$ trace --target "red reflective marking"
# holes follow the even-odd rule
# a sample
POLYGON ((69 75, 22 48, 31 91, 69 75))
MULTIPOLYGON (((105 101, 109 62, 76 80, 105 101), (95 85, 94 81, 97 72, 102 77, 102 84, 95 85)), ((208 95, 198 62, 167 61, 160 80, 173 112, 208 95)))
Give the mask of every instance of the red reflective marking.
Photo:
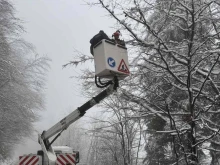
POLYGON ((35 158, 36 158, 36 156, 32 156, 32 158, 25 164, 29 165, 30 162, 35 158))
POLYGON ((59 158, 58 156, 57 160, 60 164, 65 165, 59 158))
POLYGON ((23 160, 23 161, 20 162, 19 165, 23 165, 23 163, 30 157, 26 156, 23 160))
MULTIPOLYGON (((71 159, 73 158, 68 155, 66 155, 74 164, 75 162, 75 160, 71 159)), ((74 157, 76 156, 74 155, 73 155, 74 157)))
POLYGON ((66 163, 70 163, 63 155, 59 155, 66 163))
POLYGON ((39 160, 39 156, 38 158, 30 165, 36 165, 36 164, 39 160))

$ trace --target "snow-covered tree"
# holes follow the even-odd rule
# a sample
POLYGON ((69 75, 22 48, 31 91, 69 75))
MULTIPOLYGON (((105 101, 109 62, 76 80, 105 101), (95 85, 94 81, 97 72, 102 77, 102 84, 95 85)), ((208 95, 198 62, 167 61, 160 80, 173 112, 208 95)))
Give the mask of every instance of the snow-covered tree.
POLYGON ((96 117, 95 122, 95 126, 93 130, 91 130, 93 139, 92 142, 92 149, 90 153, 92 159, 94 159, 93 155, 95 151, 99 155, 95 159, 95 164, 100 163, 100 165, 104 163, 111 165, 111 164, 126 165, 131 164, 136 165, 141 162, 139 159, 138 155, 141 148, 141 140, 140 136, 141 136, 140 130, 142 129, 142 125, 134 118, 129 118, 129 110, 122 100, 121 102, 117 94, 114 96, 109 98, 104 104, 105 109, 102 117, 96 117))
MULTIPOLYGON (((219 71, 219 1, 202 0, 168 1, 159 0, 154 2, 142 1, 137 1, 129 2, 129 6, 119 1, 109 2, 100 0, 99 2, 110 14, 113 17, 122 25, 122 28, 129 32, 132 38, 131 45, 139 51, 133 63, 136 77, 133 82, 136 86, 124 91, 127 97, 126 99, 135 103, 142 109, 142 114, 139 113, 140 117, 151 118, 159 117, 164 123, 164 127, 160 127, 162 130, 152 129, 159 134, 159 138, 164 139, 163 135, 170 136, 170 141, 174 145, 161 144, 161 146, 174 152, 174 154, 163 154, 164 157, 171 157, 175 156, 174 162, 181 164, 195 164, 202 163, 201 157, 203 149, 203 143, 207 144, 213 141, 217 142, 219 130, 217 120, 211 119, 218 114, 219 81, 218 77, 219 71), (125 18, 121 15, 124 14, 125 18)), ((151 132, 147 138, 151 139, 151 132)), ((152 119, 151 123, 156 121, 152 119)), ((152 139, 147 141, 151 143, 152 139)))
MULTIPOLYGON (((220 51, 219 47, 220 31, 220 0, 157 0, 153 1, 149 0, 135 0, 131 1, 119 0, 98 0, 94 3, 89 3, 89 5, 99 5, 107 11, 110 17, 114 18, 117 22, 117 26, 124 34, 126 42, 130 52, 129 55, 131 62, 131 77, 125 82, 121 82, 121 86, 119 90, 120 100, 124 103, 116 108, 119 112, 125 105, 128 113, 127 119, 137 118, 148 128, 144 132, 146 135, 146 155, 145 164, 190 164, 208 164, 211 162, 204 162, 211 158, 212 164, 217 164, 219 155, 219 122, 218 118, 219 114, 219 96, 220 51)), ((86 57, 83 55, 79 61, 85 61, 86 57)))
POLYGON ((14 9, 10 1, 6 0, 0 0, 0 160, 8 158, 13 150, 13 147, 25 137, 31 135, 33 124, 37 119, 37 111, 43 109, 43 103, 42 90, 44 85, 45 79, 45 72, 48 68, 48 59, 44 57, 39 57, 36 53, 32 45, 28 43, 21 38, 21 33, 24 31, 21 25, 20 20, 15 17, 14 9))

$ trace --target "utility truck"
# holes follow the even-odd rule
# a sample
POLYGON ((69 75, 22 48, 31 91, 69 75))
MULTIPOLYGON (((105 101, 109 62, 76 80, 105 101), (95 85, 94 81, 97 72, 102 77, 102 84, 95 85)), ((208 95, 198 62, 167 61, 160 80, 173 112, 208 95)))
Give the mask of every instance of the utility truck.
POLYGON ((24 155, 19 157, 19 165, 76 165, 79 161, 79 152, 75 151, 71 148, 66 146, 52 146, 53 142, 59 137, 64 130, 65 130, 73 123, 83 116, 86 112, 89 109, 104 99, 115 91, 116 91, 119 85, 119 80, 121 80, 128 76, 130 72, 128 66, 127 48, 121 45, 116 44, 115 42, 103 39, 93 47, 95 66, 95 82, 98 88, 106 88, 94 97, 65 117, 53 126, 47 130, 42 132, 38 137, 39 144, 41 145, 41 150, 36 153, 38 154, 32 154, 24 155), (101 81, 101 78, 105 78, 105 82, 101 81), (48 139, 52 138, 52 140, 48 139))

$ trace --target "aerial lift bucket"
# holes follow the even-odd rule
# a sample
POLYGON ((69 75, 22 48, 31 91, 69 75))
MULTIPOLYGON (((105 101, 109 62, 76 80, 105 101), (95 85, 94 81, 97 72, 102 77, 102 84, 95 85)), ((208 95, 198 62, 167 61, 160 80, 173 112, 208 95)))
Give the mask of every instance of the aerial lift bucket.
POLYGON ((95 75, 102 78, 106 78, 111 79, 116 76, 121 80, 128 76, 130 74, 128 62, 127 48, 114 42, 110 40, 103 39, 93 47, 94 56, 95 64, 95 75))

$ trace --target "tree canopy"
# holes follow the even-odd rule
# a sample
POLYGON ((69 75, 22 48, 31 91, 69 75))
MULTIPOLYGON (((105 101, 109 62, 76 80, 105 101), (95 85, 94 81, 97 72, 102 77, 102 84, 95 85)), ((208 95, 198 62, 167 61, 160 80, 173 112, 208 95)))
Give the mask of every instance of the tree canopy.
POLYGON ((44 102, 43 101, 43 90, 45 82, 45 74, 49 66, 48 63, 48 58, 39 56, 36 52, 32 44, 29 43, 22 39, 21 35, 24 31, 20 20, 15 17, 15 10, 11 2, 7 0, 0 0, 0 119, 0 161, 9 158, 16 144, 21 143, 22 138, 31 135, 33 128, 33 124, 38 118, 37 111, 43 109, 44 102))
MULTIPOLYGON (((146 164, 185 164, 191 165, 200 164, 217 164, 219 161, 219 129, 219 119, 220 73, 220 63, 219 59, 220 55, 219 43, 220 39, 220 0, 157 0, 153 1, 147 0, 136 0, 132 1, 118 0, 98 0, 94 3, 88 3, 88 5, 98 5, 107 11, 110 17, 116 20, 116 25, 124 35, 129 52, 131 75, 126 81, 120 83, 120 89, 115 97, 119 97, 118 101, 112 106, 108 106, 108 110, 113 109, 112 113, 119 113, 123 119, 113 123, 119 125, 122 121, 124 125, 129 121, 134 121, 143 125, 139 130, 144 138, 146 155, 143 161, 146 164), (126 115, 120 112, 126 111, 126 115)), ((123 164, 135 164, 127 157, 123 164)), ((87 81, 85 87, 91 87, 91 83, 85 75, 84 77, 87 81)), ((80 56, 78 62, 86 59, 86 56, 80 56)), ((134 148, 131 149, 135 152, 139 151, 134 148)))

